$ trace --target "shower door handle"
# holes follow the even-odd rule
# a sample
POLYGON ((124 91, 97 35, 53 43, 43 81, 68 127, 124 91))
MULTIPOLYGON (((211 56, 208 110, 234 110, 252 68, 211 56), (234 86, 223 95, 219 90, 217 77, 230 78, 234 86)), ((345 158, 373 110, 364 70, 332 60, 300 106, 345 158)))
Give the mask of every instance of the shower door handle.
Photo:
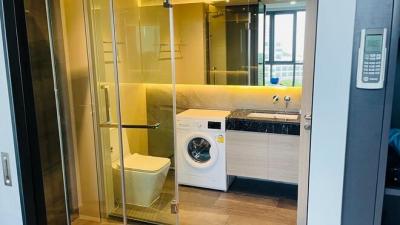
POLYGON ((110 107, 109 90, 109 85, 102 85, 101 87, 104 91, 105 102, 106 114, 106 123, 110 123, 111 121, 110 107))
MULTIPOLYGON (((122 124, 121 126, 122 128, 131 129, 157 129, 159 128, 161 124, 158 122, 157 122, 153 124, 122 124)), ((99 127, 114 128, 118 127, 118 123, 103 123, 99 125, 101 126, 99 127)))

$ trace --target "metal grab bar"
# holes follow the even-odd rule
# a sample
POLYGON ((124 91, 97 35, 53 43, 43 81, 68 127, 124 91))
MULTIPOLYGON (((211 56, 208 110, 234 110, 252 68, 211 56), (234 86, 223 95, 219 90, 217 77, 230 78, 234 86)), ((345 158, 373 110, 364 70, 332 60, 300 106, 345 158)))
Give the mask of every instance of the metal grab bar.
MULTIPOLYGON (((151 124, 135 125, 137 124, 122 124, 122 128, 131 129, 157 129, 159 128, 161 124, 158 121, 157 123, 151 124)), ((117 128, 118 126, 118 124, 116 123, 102 123, 98 126, 105 128, 117 128)))

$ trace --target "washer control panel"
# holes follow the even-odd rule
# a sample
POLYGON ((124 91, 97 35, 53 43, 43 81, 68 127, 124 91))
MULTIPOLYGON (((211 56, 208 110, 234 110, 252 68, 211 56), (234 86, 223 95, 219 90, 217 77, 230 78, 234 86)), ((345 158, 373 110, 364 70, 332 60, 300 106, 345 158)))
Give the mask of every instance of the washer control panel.
POLYGON ((225 131, 225 121, 207 120, 184 119, 183 119, 177 119, 176 124, 178 129, 186 129, 202 131, 225 131))
POLYGON ((385 73, 386 55, 386 40, 387 32, 386 27, 382 29, 363 29, 361 33, 361 38, 358 59, 357 84, 357 88, 366 89, 379 89, 383 88, 384 84, 385 73))

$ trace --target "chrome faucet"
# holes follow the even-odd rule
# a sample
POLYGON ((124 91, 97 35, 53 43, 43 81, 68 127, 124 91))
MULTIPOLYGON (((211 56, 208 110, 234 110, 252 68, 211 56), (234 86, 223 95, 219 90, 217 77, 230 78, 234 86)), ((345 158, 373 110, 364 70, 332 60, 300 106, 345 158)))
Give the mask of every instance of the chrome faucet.
POLYGON ((285 109, 287 109, 289 105, 289 104, 291 101, 291 97, 290 96, 286 96, 284 97, 285 105, 285 109))
POLYGON ((274 95, 272 98, 273 100, 273 104, 277 104, 279 101, 279 96, 278 95, 274 95))

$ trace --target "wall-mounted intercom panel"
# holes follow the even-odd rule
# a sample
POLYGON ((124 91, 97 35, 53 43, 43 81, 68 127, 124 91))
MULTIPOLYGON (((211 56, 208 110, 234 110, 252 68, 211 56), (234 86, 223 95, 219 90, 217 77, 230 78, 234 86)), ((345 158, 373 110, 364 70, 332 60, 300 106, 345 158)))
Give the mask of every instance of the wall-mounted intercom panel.
POLYGON ((386 56, 387 52, 386 45, 387 31, 386 27, 381 29, 362 29, 361 34, 360 46, 358 54, 357 84, 356 87, 363 89, 382 89, 384 86, 385 74, 386 56))

